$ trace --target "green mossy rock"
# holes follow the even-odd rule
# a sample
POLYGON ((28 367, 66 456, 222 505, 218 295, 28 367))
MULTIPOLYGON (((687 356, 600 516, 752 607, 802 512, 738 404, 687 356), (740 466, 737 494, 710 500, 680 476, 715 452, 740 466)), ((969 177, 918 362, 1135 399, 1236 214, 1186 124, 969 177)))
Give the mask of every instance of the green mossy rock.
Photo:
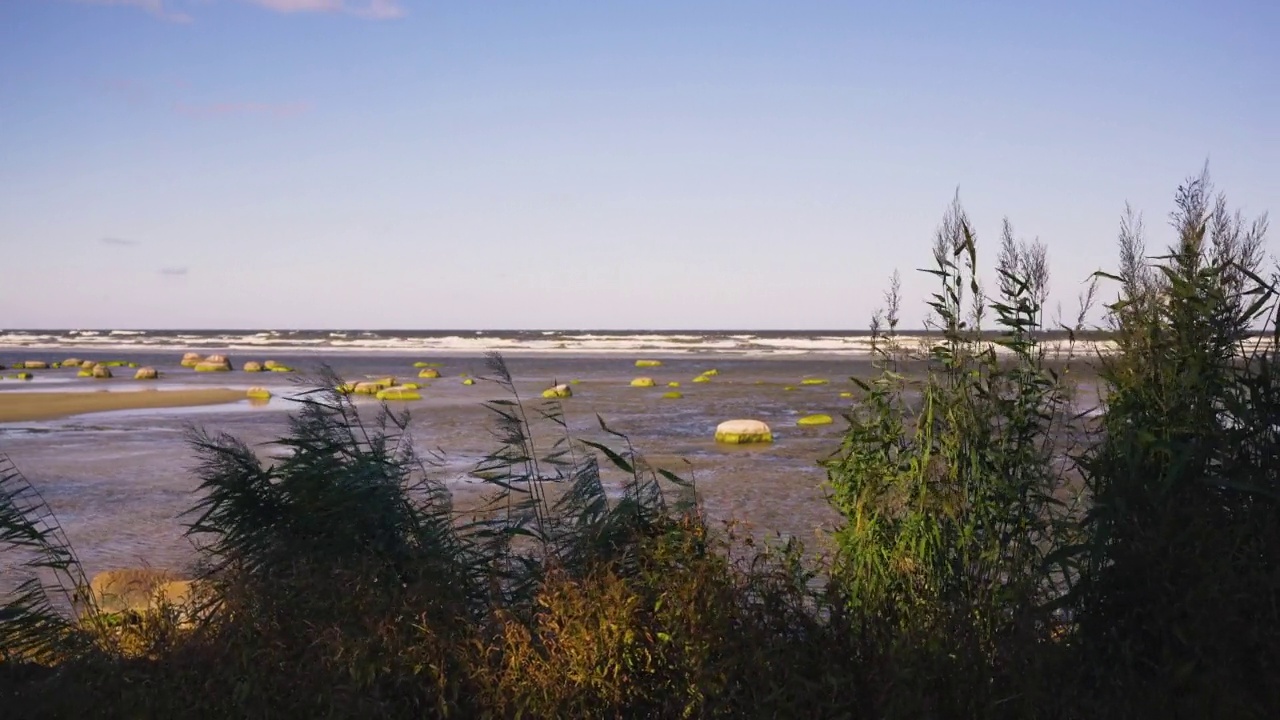
POLYGON ((58 369, 62 366, 59 362, 55 362, 50 365, 51 370, 52 369, 58 369))
POLYGON ((150 367, 142 367, 137 369, 134 375, 134 380, 153 380, 158 379, 159 375, 158 371, 154 368, 150 367))
POLYGON ((668 388, 669 387, 676 388, 680 387, 680 383, 677 381, 672 381, 667 383, 668 388))
POLYGON ((418 361, 413 364, 413 367, 418 368, 441 367, 442 364, 437 362, 432 362, 418 361))
POLYGON ((406 389, 413 390, 417 390, 421 388, 421 384, 415 383, 410 382, 408 383, 402 383, 399 387, 406 389))
POLYGON ((86 360, 80 363, 80 367, 84 369, 91 369, 96 366, 95 362, 90 360, 86 360))
POLYGON ((475 384, 475 380, 470 378, 467 378, 462 381, 463 386, 471 386, 475 384))
POLYGON ((712 368, 701 373, 701 375, 710 377, 711 376, 715 376, 719 375, 718 369, 712 368))
POLYGON ((653 379, 648 377, 639 377, 632 380, 629 384, 633 387, 652 387, 656 384, 653 379))
POLYGON ((440 378, 441 376, 438 370, 429 367, 421 370, 418 374, 419 378, 433 379, 440 378))
POLYGON ((224 363, 217 363, 201 362, 194 366, 194 370, 197 372, 226 372, 231 370, 230 366, 224 363))
POLYGON ((246 391, 246 396, 251 399, 269 399, 272 397, 272 393, 268 389, 261 387, 251 387, 246 391))
POLYGON ((542 392, 542 398, 567 398, 572 397, 572 391, 568 384, 559 384, 547 389, 542 392))
POLYGON ((571 386, 572 385, 577 385, 581 383, 582 381, 578 379, 574 379, 570 381, 571 386))
POLYGON ((22 380, 32 380, 34 376, 30 373, 24 372, 20 372, 13 376, 11 376, 15 379, 22 380))
POLYGON ((663 365, 662 361, 658 360, 635 360, 635 367, 659 367, 663 365))
POLYGON ((663 394, 661 398, 668 399, 680 399, 684 397, 682 393, 678 391, 670 391, 663 394))
POLYGON ((824 414, 815 414, 806 416, 797 419, 797 425, 802 426, 814 426, 829 425, 833 423, 833 419, 830 415, 824 414))
POLYGON ((123 367, 127 365, 127 361, 119 360, 111 360, 98 363, 101 365, 107 367, 123 367))
POLYGON ((15 368, 34 369, 48 369, 48 363, 43 361, 26 361, 22 363, 15 364, 15 368))
POLYGON ((818 385, 823 385, 828 384, 829 381, 827 379, 815 378, 806 378, 801 380, 801 385, 811 386, 818 385))
POLYGON ((845 391, 847 392, 842 392, 838 395, 842 398, 844 398, 849 399, 854 397, 854 394, 851 392, 849 392, 845 391))
POLYGON ((794 391, 796 388, 793 386, 786 386, 782 389, 785 391, 794 391))
POLYGON ((93 377, 93 372, 92 368, 82 368, 77 371, 77 377, 93 377))
POLYGON ((68 358, 62 361, 61 365, 68 368, 73 367, 77 367, 81 365, 82 361, 81 359, 72 357, 74 358, 68 358))
POLYGON ((262 364, 263 370, 271 370, 279 366, 283 366, 275 360, 265 360, 262 364))
POLYGON ((198 353, 189 352, 184 354, 180 363, 184 367, 189 367, 193 368, 198 364, 204 360, 204 357, 198 353))
POLYGON ((732 444, 771 443, 773 439, 771 431, 767 424, 756 420, 741 419, 725 421, 717 426, 715 437, 717 442, 732 444))
POLYGON ((694 378, 691 382, 698 383, 707 383, 711 382, 710 377, 701 375, 694 378))
POLYGON ((375 395, 388 387, 375 382, 365 381, 365 382, 356 382, 352 388, 351 392, 359 394, 375 395))
POLYGON ((421 396, 416 390, 405 388, 401 386, 395 386, 381 390, 376 393, 376 399, 386 401, 405 401, 422 400, 421 396))
POLYGON ((293 368, 283 365, 278 364, 268 368, 272 372, 283 372, 281 373, 293 372, 293 368))
POLYGON ((136 362, 132 362, 132 361, 127 363, 126 367, 133 369, 139 367, 139 364, 136 362))
POLYGON ((244 372, 263 372, 263 366, 261 363, 254 361, 249 361, 244 364, 242 368, 244 372))

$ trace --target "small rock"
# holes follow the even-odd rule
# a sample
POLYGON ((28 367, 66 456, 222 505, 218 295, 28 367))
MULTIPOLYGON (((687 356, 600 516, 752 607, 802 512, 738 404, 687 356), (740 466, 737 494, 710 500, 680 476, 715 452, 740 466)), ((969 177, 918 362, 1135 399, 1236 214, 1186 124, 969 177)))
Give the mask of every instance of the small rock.
POLYGON ((149 380, 158 379, 159 374, 155 368, 149 367, 141 367, 136 370, 134 377, 135 380, 149 380))
POLYGON ((648 377, 639 377, 632 380, 629 384, 633 387, 652 387, 656 384, 653 379, 648 377))
POLYGON ((559 384, 542 391, 542 398, 567 398, 572 396, 572 391, 569 385, 565 384, 559 384))

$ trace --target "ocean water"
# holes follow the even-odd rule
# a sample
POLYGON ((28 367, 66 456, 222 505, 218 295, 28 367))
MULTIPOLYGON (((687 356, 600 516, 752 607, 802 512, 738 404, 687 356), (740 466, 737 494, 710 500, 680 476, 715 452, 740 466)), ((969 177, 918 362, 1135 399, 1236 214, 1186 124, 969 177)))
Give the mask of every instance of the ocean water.
MULTIPOLYGON (((556 382, 578 381, 564 407, 573 435, 606 442, 599 420, 624 433, 651 462, 693 480, 708 516, 714 521, 741 521, 758 535, 779 534, 820 546, 836 518, 825 500, 825 472, 818 463, 837 449, 851 401, 839 395, 854 388, 850 378, 872 374, 867 333, 712 332, 696 333, 296 331, 15 331, 0 333, 0 365, 31 359, 123 360, 156 367, 163 374, 159 382, 135 381, 126 367, 112 380, 79 379, 72 370, 37 370, 33 381, 0 380, 0 391, 98 390, 119 393, 151 388, 267 386, 277 395, 264 406, 241 402, 206 407, 104 412, 48 421, 0 424, 0 448, 46 497, 90 573, 109 568, 145 565, 183 569, 196 555, 181 516, 196 500, 195 457, 184 433, 193 425, 234 435, 268 458, 280 451, 270 442, 286 433, 291 400, 324 365, 348 380, 388 375, 417 382, 415 360, 438 362, 442 378, 427 382, 422 400, 394 405, 411 413, 410 431, 417 447, 442 455, 432 473, 454 491, 457 507, 464 511, 481 503, 485 489, 468 472, 493 447, 492 416, 482 403, 506 396, 492 381, 465 386, 462 377, 484 378, 489 371, 484 351, 502 351, 522 399, 538 404, 540 391, 556 382), (178 365, 183 351, 228 354, 237 369, 247 360, 276 360, 297 369, 297 373, 198 373, 178 365), (777 438, 771 445, 736 447, 714 443, 715 425, 734 417, 764 420, 777 438), (795 420, 813 412, 837 417, 833 425, 801 428, 795 420), (684 399, 662 399, 668 382, 679 382, 684 399), (637 376, 653 377, 655 388, 634 388, 628 383, 637 376), (692 383, 693 378, 712 367, 720 372, 710 383, 692 383), (661 367, 635 368, 635 359, 660 359, 661 367), (825 378, 827 385, 802 385, 805 378, 825 378)), ((377 411, 377 401, 362 398, 358 405, 366 415, 377 411)))

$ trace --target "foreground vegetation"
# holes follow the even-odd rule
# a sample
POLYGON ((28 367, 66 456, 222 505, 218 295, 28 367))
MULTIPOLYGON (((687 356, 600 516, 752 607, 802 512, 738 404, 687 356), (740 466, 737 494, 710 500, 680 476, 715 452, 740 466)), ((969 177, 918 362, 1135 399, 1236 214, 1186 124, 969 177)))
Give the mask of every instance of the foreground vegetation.
POLYGON ((1259 274, 1265 224, 1233 215, 1202 174, 1178 190, 1170 252, 1148 259, 1140 221, 1130 213, 1121 227, 1119 271, 1097 277, 1118 289, 1106 315, 1119 352, 1091 359, 1105 391, 1099 412, 1080 412, 1071 400, 1070 363, 1047 363, 1041 344, 1049 273, 1043 247, 1018 242, 1006 222, 997 261, 997 288, 981 287, 974 233, 958 202, 946 215, 934 243, 932 316, 942 339, 922 357, 896 340, 900 301, 895 280, 875 321, 880 375, 864 379, 841 446, 826 460, 831 501, 844 517, 830 558, 812 559, 794 540, 761 547, 704 521, 691 482, 647 464, 619 432, 611 446, 571 437, 557 399, 530 406, 519 397, 501 358, 492 358, 492 377, 508 398, 492 402, 496 448, 475 472, 494 489, 486 511, 465 521, 405 433, 406 419, 384 411, 363 419, 329 376, 302 402, 280 444, 286 456, 268 466, 236 438, 193 432, 202 490, 188 520, 205 564, 198 603, 125 618, 98 613, 74 555, 31 486, 13 469, 0 468, 0 541, 34 573, 0 611, 0 692, 30 717, 791 717, 943 718, 1274 717, 1280 712, 1280 456, 1280 384, 1270 343, 1277 333, 1275 281, 1259 274), (59 612, 57 596, 80 610, 78 620, 59 612), (901 368, 923 360, 928 372, 908 376, 901 368))

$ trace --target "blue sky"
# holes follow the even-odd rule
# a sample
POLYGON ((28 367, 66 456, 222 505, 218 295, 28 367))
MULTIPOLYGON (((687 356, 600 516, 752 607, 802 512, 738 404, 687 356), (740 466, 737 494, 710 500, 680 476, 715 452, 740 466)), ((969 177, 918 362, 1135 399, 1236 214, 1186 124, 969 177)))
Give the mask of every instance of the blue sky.
POLYGON ((0 4, 0 327, 545 328, 864 328, 893 269, 903 270, 907 326, 923 319, 930 237, 957 188, 991 260, 1006 214, 1020 235, 1046 241, 1053 264, 1053 299, 1069 309, 1091 271, 1112 266, 1118 219, 1126 200, 1145 213, 1153 245, 1168 241, 1166 219, 1175 187, 1208 159, 1215 184, 1250 215, 1275 207, 1280 194, 1280 2, 687 2, 426 2, 399 0, 8 0, 0 4))

